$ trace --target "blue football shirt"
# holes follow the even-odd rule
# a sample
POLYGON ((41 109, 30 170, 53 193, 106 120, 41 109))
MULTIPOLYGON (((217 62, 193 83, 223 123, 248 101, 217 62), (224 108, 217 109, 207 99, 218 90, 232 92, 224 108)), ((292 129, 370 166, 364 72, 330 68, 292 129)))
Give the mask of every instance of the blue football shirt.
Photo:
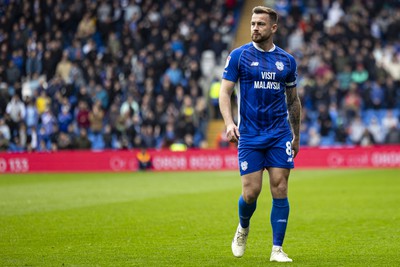
POLYGON ((247 135, 278 134, 285 132, 290 131, 285 94, 285 88, 296 88, 297 69, 295 59, 288 53, 282 49, 276 46, 269 51, 264 51, 258 48, 251 42, 240 47, 232 51, 227 60, 222 78, 239 84, 237 91, 239 116, 238 121, 239 132, 247 135))

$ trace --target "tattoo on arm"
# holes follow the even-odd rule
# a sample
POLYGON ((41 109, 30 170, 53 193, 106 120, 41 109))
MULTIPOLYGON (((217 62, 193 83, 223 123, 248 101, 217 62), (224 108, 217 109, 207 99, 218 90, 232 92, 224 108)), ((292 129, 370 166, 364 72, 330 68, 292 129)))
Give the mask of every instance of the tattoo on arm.
POLYGON ((296 137, 296 138, 300 138, 299 137, 301 118, 301 103, 297 93, 297 89, 296 88, 292 88, 287 90, 286 91, 286 98, 289 116, 289 120, 293 133, 296 137))

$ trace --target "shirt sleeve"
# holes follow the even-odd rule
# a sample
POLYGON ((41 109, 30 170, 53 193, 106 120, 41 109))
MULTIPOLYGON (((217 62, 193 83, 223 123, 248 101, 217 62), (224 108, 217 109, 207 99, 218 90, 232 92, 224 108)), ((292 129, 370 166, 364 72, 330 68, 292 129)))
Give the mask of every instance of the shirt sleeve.
POLYGON ((287 77, 286 82, 286 88, 293 88, 297 86, 297 65, 295 59, 291 56, 289 57, 290 61, 290 71, 287 77))
POLYGON ((237 49, 236 49, 231 52, 231 53, 227 58, 222 78, 236 83, 238 81, 239 77, 239 63, 240 51, 237 49))

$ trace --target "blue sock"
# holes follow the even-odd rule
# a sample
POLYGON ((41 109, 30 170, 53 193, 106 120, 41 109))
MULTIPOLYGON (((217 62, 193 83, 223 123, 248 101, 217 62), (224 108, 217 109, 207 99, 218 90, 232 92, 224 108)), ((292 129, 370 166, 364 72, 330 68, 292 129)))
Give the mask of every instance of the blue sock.
POLYGON ((243 228, 247 228, 249 225, 251 216, 252 216, 256 208, 256 201, 250 204, 247 204, 243 198, 242 194, 239 199, 239 216, 240 224, 243 228))
POLYGON ((273 245, 278 246, 282 246, 285 235, 287 224, 289 213, 289 203, 287 198, 283 198, 285 199, 273 199, 271 214, 271 218, 270 216, 271 221, 273 236, 273 245))

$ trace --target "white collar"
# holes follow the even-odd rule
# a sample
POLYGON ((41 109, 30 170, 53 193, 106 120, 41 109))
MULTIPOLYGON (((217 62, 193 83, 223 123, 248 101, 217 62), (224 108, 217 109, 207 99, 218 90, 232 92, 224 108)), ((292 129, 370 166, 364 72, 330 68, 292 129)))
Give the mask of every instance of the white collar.
POLYGON ((258 50, 262 52, 273 52, 276 48, 275 44, 273 44, 273 46, 270 50, 266 51, 259 47, 257 43, 253 42, 252 42, 254 47, 258 50))

